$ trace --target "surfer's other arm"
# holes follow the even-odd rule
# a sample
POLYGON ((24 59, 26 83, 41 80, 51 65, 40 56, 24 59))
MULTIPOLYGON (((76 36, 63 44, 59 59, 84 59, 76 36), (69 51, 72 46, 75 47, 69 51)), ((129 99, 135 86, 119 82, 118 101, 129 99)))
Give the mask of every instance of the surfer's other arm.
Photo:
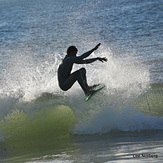
POLYGON ((103 62, 107 62, 107 58, 103 57, 104 58, 98 57, 96 58, 92 58, 83 60, 79 63, 83 64, 87 64, 92 63, 98 60, 99 61, 103 62))

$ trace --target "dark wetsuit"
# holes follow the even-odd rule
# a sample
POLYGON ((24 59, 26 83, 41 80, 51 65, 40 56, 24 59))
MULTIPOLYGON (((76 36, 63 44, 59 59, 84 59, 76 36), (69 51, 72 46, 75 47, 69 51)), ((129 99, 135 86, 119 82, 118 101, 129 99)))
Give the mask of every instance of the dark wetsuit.
POLYGON ((80 85, 85 93, 86 93, 89 88, 89 87, 87 83, 86 76, 86 72, 85 68, 82 68, 76 71, 71 74, 71 71, 74 63, 79 64, 86 64, 91 63, 97 60, 97 58, 87 59, 84 60, 84 58, 88 57, 95 49, 93 49, 89 51, 80 56, 66 56, 63 60, 61 64, 59 65, 58 72, 58 79, 59 85, 62 90, 66 91, 71 88, 73 84, 74 84, 77 80, 80 85))

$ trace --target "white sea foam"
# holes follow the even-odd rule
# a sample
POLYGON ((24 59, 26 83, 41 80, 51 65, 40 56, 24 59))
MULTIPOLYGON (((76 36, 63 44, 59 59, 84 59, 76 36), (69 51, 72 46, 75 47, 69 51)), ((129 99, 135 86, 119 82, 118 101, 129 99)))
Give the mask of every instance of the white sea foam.
POLYGON ((80 121, 75 127, 73 131, 73 133, 78 134, 86 134, 107 133, 113 130, 126 131, 131 131, 150 130, 162 130, 163 128, 163 117, 159 118, 155 116, 149 116, 137 111, 136 113, 135 110, 127 108, 118 112, 116 108, 107 108, 109 109, 102 110, 93 115, 86 118, 85 119, 84 121, 80 121))

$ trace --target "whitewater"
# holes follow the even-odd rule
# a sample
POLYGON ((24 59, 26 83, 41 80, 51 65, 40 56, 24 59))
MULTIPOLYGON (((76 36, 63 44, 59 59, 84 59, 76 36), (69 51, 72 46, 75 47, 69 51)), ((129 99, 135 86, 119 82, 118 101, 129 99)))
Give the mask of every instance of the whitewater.
MULTIPOLYGON (((110 50, 109 49, 101 48, 97 53, 92 55, 108 57, 108 62, 104 64, 96 63, 84 67, 87 69, 88 82, 91 85, 101 82, 106 84, 106 89, 98 94, 91 101, 86 103, 84 100, 84 95, 77 82, 69 92, 62 92, 58 86, 57 75, 57 70, 58 66, 61 61, 61 57, 58 55, 34 61, 31 56, 21 56, 21 54, 14 55, 14 58, 11 57, 8 63, 8 68, 6 72, 4 72, 1 93, 2 101, 1 116, 8 106, 12 106, 20 102, 20 103, 33 101, 38 98, 44 93, 51 93, 55 96, 59 96, 64 99, 66 97, 69 102, 68 106, 72 106, 72 110, 76 113, 77 123, 73 132, 82 134, 82 132, 86 134, 91 133, 106 133, 111 130, 118 129, 124 131, 146 129, 162 129, 162 118, 147 116, 139 112, 134 103, 139 97, 143 93, 150 89, 150 79, 148 69, 144 66, 134 59, 129 57, 125 60, 121 58, 114 58, 110 50), (9 102, 3 99, 10 98, 9 102), (81 112, 85 112, 83 116, 81 116, 81 112), (94 112, 89 115, 90 111, 94 112)), ((68 105, 64 101, 62 105, 68 105)), ((79 65, 74 68, 79 68, 79 65)))

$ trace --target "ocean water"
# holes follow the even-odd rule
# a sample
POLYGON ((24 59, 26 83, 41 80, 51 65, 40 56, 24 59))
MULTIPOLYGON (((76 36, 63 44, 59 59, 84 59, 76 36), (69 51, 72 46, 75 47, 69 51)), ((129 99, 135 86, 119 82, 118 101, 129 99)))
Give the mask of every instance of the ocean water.
POLYGON ((0 162, 9 163, 88 163, 146 162, 159 163, 163 161, 163 28, 163 2, 160 0, 83 0, 74 1, 58 0, 0 0, 0 118, 0 162), (84 94, 77 82, 69 91, 64 92, 59 89, 57 81, 57 67, 66 53, 67 47, 74 44, 78 49, 78 56, 91 49, 98 43, 102 43, 99 49, 90 56, 95 57, 107 57, 109 61, 105 63, 97 62, 87 65, 74 65, 73 72, 82 66, 86 68, 87 72, 88 83, 91 85, 98 83, 105 83, 106 87, 101 91, 95 95, 87 102, 84 101, 84 94))

